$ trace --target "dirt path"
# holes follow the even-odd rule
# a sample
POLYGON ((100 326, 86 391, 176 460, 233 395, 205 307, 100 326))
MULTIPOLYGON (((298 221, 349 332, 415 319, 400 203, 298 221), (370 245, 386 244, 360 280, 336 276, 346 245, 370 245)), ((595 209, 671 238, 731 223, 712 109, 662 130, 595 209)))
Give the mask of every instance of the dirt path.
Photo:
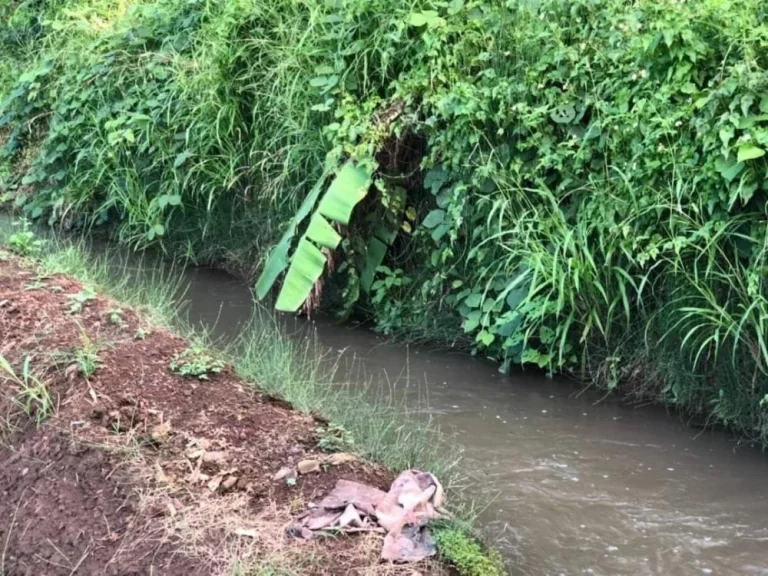
POLYGON ((380 536, 327 538, 315 543, 290 540, 283 534, 292 514, 323 497, 340 478, 362 481, 386 489, 393 477, 385 470, 359 461, 322 465, 321 470, 291 479, 274 480, 281 467, 295 467, 302 461, 328 459, 317 449, 317 421, 254 391, 227 368, 205 380, 175 374, 169 366, 189 344, 164 330, 149 326, 139 314, 93 293, 76 281, 64 277, 42 278, 10 257, 0 258, 0 352, 16 373, 0 376, 0 575, 143 574, 409 574, 444 573, 438 564, 403 567, 378 564, 380 536))

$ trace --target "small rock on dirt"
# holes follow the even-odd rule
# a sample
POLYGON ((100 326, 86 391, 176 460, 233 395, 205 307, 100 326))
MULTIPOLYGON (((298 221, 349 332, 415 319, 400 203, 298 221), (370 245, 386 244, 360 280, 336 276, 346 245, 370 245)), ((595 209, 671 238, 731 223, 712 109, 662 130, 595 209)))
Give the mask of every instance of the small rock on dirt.
POLYGON ((314 472, 320 472, 320 464, 318 460, 309 460, 303 460, 298 463, 298 472, 303 475, 305 475, 314 472))
POLYGON ((203 462, 210 464, 221 464, 227 460, 227 453, 223 451, 214 451, 212 452, 205 452, 203 455, 203 462))
POLYGON ((231 476, 222 482, 221 486, 222 492, 226 492, 230 490, 237 484, 238 480, 237 476, 231 476))
POLYGON ((332 454, 325 459, 325 463, 335 466, 339 466, 345 464, 356 461, 356 458, 353 454, 343 453, 336 453, 332 454))
POLYGON ((278 481, 290 477, 295 477, 296 473, 294 469, 290 467, 283 467, 273 476, 273 480, 278 481))

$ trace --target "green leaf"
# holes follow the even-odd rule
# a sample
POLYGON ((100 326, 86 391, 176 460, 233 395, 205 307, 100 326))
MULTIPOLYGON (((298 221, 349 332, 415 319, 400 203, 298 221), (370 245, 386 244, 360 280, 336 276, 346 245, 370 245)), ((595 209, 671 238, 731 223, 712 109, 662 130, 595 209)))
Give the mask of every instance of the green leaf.
POLYGON ((478 310, 471 312, 468 314, 464 324, 464 329, 465 333, 471 332, 479 326, 481 316, 481 312, 478 310))
POLYGON ((353 209, 366 195, 370 186, 371 176, 369 171, 349 161, 337 175, 319 204, 318 211, 327 218, 345 225, 349 223, 353 209))
POLYGON ((486 346, 490 346, 493 342, 496 337, 491 333, 486 330, 483 330, 477 335, 476 340, 486 346))
POLYGON ((550 114, 551 119, 559 124, 569 124, 575 119, 576 115, 576 111, 573 105, 560 105, 553 110, 550 114))
POLYGON ((715 162, 716 168, 725 179, 729 182, 733 181, 739 174, 746 165, 742 162, 737 162, 732 159, 728 161, 725 157, 721 156, 715 162))
POLYGON ((422 223, 424 227, 431 229, 443 223, 445 215, 445 211, 441 209, 437 209, 430 212, 426 217, 422 223))
POLYGON ((747 145, 739 146, 738 152, 737 161, 742 162, 759 158, 765 155, 765 150, 753 145, 747 145))
POLYGON ((365 265, 360 277, 360 285, 367 294, 369 292, 374 281, 376 269, 380 266, 384 259, 387 249, 387 245, 379 239, 375 237, 371 237, 367 247, 365 265))
POLYGON ((183 152, 183 153, 178 154, 175 159, 173 164, 174 168, 178 168, 184 164, 189 157, 191 155, 187 152, 183 152))
POLYGON ((467 306, 471 308, 475 308, 479 307, 482 301, 482 294, 478 293, 474 293, 469 295, 464 302, 467 306))
POLYGON ((409 17, 408 22, 411 26, 420 27, 431 24, 436 21, 439 17, 438 12, 431 10, 426 11, 411 13, 409 17))
POLYGON ((306 239, 302 238, 292 259, 291 265, 280 292, 276 305, 277 311, 295 312, 304 304, 314 285, 323 273, 326 260, 321 251, 306 239))
MULTIPOLYGON (((321 277, 325 264, 325 258, 322 253, 310 240, 329 248, 335 248, 341 239, 329 221, 347 224, 355 207, 366 195, 370 186, 371 172, 351 162, 346 163, 338 173, 319 203, 305 235, 301 239, 293 257, 276 305, 277 310, 296 312, 306 300, 310 293, 314 284, 321 277)), ((325 174, 302 205, 282 239, 271 255, 257 284, 257 296, 262 299, 272 286, 281 272, 288 266, 288 254, 293 236, 300 222, 306 218, 312 208, 316 204, 325 179, 325 174)))
POLYGON ((279 276, 288 266, 289 262, 288 256, 293 235, 293 228, 290 228, 283 236, 278 244, 273 249, 260 275, 256 285, 256 293, 259 300, 263 299, 272 287, 279 276))
POLYGON ((278 243, 273 249, 260 275, 256 285, 257 299, 265 298, 279 276, 289 266, 289 253, 292 242, 298 227, 309 214, 316 204, 331 169, 326 168, 322 175, 305 199, 278 243))
POLYGON ((335 249, 341 241, 341 237, 326 219, 319 214, 315 214, 310 221, 306 236, 313 241, 317 245, 331 249, 335 249))

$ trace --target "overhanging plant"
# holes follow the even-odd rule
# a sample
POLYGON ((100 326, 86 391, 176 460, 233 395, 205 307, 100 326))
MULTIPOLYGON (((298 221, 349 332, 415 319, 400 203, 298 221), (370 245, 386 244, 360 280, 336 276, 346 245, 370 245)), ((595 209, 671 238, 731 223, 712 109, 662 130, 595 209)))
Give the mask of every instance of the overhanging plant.
MULTIPOLYGON (((257 298, 264 299, 282 273, 287 270, 276 304, 277 311, 296 312, 304 305, 323 274, 330 252, 338 247, 342 239, 334 224, 348 226, 354 208, 367 196, 372 183, 372 172, 366 165, 349 160, 339 169, 323 195, 322 191, 333 169, 327 169, 305 199, 280 240, 271 253, 256 285, 257 298), (310 221, 290 257, 291 247, 300 227, 308 216, 310 221)), ((365 288, 370 286, 375 270, 384 258, 387 246, 393 241, 395 235, 379 227, 371 237, 363 271, 365 288)))

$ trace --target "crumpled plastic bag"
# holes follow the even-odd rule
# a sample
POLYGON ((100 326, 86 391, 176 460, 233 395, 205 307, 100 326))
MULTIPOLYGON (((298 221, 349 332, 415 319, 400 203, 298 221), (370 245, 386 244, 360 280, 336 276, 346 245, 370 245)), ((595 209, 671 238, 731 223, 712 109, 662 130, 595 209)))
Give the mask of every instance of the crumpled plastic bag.
POLYGON ((288 527, 287 533, 295 537, 312 538, 318 532, 332 528, 344 532, 377 532, 385 534, 381 556, 383 560, 395 562, 416 562, 436 554, 436 547, 427 528, 429 521, 440 518, 439 508, 444 504, 444 490, 434 474, 411 470, 400 473, 386 493, 372 486, 345 480, 339 480, 333 491, 311 510, 300 515, 295 523, 288 527))

